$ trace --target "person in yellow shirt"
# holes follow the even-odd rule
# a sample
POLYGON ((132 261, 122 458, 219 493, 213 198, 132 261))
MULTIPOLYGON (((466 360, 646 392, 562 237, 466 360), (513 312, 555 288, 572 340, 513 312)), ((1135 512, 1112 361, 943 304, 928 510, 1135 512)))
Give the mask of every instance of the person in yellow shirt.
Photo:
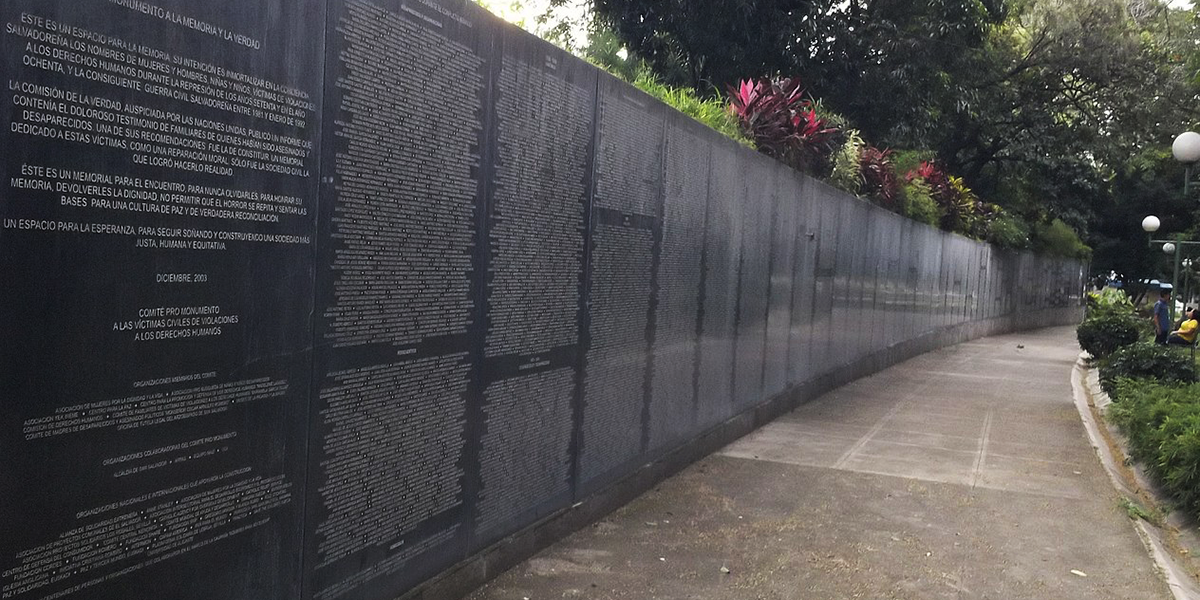
POLYGON ((1179 330, 1170 332, 1168 339, 1168 344, 1190 346, 1195 342, 1200 323, 1197 319, 1197 309, 1191 309, 1186 312, 1186 318, 1181 324, 1179 330))

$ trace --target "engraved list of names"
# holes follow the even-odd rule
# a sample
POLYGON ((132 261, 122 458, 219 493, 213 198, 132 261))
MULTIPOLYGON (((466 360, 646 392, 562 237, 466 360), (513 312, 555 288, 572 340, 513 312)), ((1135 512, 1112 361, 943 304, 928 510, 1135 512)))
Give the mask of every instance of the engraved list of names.
POLYGON ((488 326, 485 344, 490 376, 484 395, 486 431, 481 440, 481 490, 477 521, 479 535, 489 539, 502 535, 530 514, 539 514, 556 501, 560 506, 570 494, 570 452, 578 359, 584 251, 584 232, 596 81, 585 65, 548 44, 507 37, 497 88, 497 162, 489 231, 488 326))
POLYGON ((468 46, 447 35, 446 27, 471 29, 464 19, 426 3, 349 0, 338 3, 330 39, 331 97, 327 119, 333 175, 324 225, 330 238, 318 277, 319 396, 314 424, 316 433, 309 552, 315 568, 312 593, 318 600, 333 600, 366 586, 392 586, 393 576, 412 576, 412 559, 455 538, 464 507, 464 452, 467 402, 472 370, 469 333, 477 306, 473 293, 484 77, 483 60, 468 46))

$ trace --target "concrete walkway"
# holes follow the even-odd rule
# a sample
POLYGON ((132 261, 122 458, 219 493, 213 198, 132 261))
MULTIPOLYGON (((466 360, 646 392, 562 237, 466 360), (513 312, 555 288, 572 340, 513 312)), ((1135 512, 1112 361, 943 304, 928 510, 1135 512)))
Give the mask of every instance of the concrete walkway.
POLYGON ((471 600, 543 600, 567 598, 663 600, 868 599, 1167 599, 1171 597, 1094 453, 1072 400, 1071 371, 1078 353, 1072 329, 1061 328, 976 341, 922 356, 821 397, 696 464, 600 522, 560 542, 469 596, 471 600))

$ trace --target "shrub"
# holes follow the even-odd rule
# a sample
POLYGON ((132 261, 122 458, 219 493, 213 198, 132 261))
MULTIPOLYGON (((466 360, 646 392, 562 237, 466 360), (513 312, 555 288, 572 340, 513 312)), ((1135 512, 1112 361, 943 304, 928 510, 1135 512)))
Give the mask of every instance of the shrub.
POLYGON ((1086 297, 1089 317, 1094 317, 1102 315, 1113 314, 1129 315, 1134 313, 1135 308, 1128 296, 1123 290, 1108 287, 1099 291, 1089 292, 1086 297))
POLYGON ((1072 258, 1088 259, 1091 255, 1091 249, 1082 242, 1074 230, 1060 219, 1054 219, 1052 222, 1035 225, 1033 234, 1035 249, 1043 253, 1072 258))
POLYGON ((1143 464, 1180 506, 1195 516, 1200 516, 1200 385, 1171 385, 1140 380, 1121 379, 1116 383, 1114 397, 1120 399, 1109 408, 1108 416, 1128 437, 1132 456, 1143 464))
POLYGON ((1131 314, 1123 314, 1108 313, 1100 315, 1094 315, 1083 321, 1077 328, 1077 338, 1081 348, 1096 358, 1102 359, 1107 357, 1120 348, 1134 344, 1139 341, 1140 329, 1137 319, 1131 314))
POLYGON ((766 78, 755 81, 745 80, 729 90, 731 112, 737 119, 744 133, 752 140, 759 150, 807 173, 824 171, 840 131, 819 116, 811 101, 807 100, 798 78, 771 80, 766 78))
POLYGON ((906 178, 910 181, 921 179, 928 184, 931 196, 936 200, 948 198, 954 194, 949 177, 936 161, 922 161, 916 169, 907 173, 906 178))
POLYGON ((905 178, 910 182, 921 180, 928 186, 929 196, 938 206, 940 217, 939 225, 943 230, 968 233, 968 219, 979 200, 960 178, 952 177, 935 161, 923 161, 916 169, 908 172, 905 178))
POLYGON ((809 106, 821 120, 825 121, 828 127, 834 128, 839 131, 847 131, 854 128, 847 118, 840 114, 831 110, 818 98, 811 98, 809 106))
POLYGON ((962 178, 946 175, 950 185, 949 192, 942 198, 935 197, 941 204, 945 214, 942 225, 945 230, 959 232, 972 237, 981 238, 986 234, 987 219, 989 215, 983 210, 984 206, 975 193, 967 186, 962 178))
POLYGON ((863 182, 862 193, 882 206, 894 211, 900 211, 902 207, 900 201, 901 192, 899 180, 892 162, 893 152, 889 150, 882 150, 866 144, 862 149, 860 155, 860 169, 863 182))
POLYGON ((935 227, 939 224, 942 215, 940 209, 931 196, 928 184, 924 180, 917 179, 906 182, 902 187, 904 216, 935 227))
POLYGON ((690 89, 678 88, 662 83, 650 72, 644 71, 633 81, 633 85, 668 105, 719 132, 746 145, 751 145, 749 140, 742 132, 738 120, 728 109, 726 103, 717 98, 702 98, 690 89))
POLYGON ((807 173, 816 173, 823 172, 832 153, 835 140, 840 132, 818 116, 815 110, 809 109, 797 112, 793 117, 793 139, 789 154, 784 160, 796 168, 807 173))
POLYGON ((830 176, 830 183, 840 189, 853 194, 859 193, 863 183, 860 155, 864 145, 862 138, 857 130, 848 130, 841 148, 832 156, 832 172, 830 176))
POLYGON ((929 150, 898 150, 893 153, 892 160, 896 174, 906 174, 917 169, 924 162, 933 161, 936 157, 936 153, 929 150))
POLYGON ((792 114, 808 106, 798 81, 791 81, 782 86, 765 78, 757 81, 744 80, 735 88, 730 89, 730 110, 737 120, 742 131, 753 141, 760 151, 773 156, 782 157, 787 153, 792 135, 792 114))
POLYGON ((1027 224, 1020 218, 1000 210, 989 225, 986 240, 1000 247, 1014 249, 1028 249, 1030 232, 1027 224))
POLYGON ((1153 380, 1168 383, 1193 383, 1197 381, 1196 365, 1189 353, 1181 349, 1142 342, 1138 342, 1115 349, 1101 364, 1099 371, 1102 388, 1116 400, 1120 399, 1115 387, 1118 380, 1124 378, 1153 380))

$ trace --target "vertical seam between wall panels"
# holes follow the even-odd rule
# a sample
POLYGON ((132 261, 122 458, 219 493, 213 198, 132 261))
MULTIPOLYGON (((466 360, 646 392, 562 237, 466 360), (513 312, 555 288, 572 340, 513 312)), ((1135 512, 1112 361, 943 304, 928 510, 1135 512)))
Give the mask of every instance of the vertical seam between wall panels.
MULTIPOLYGON (((738 358, 738 350, 740 346, 741 330, 742 282, 743 272, 745 236, 744 225, 744 214, 740 214, 737 225, 743 232, 739 240, 737 254, 737 276, 735 281, 734 314, 732 337, 732 344, 730 386, 730 396, 729 401, 732 406, 737 407, 737 388, 738 358)), ((745 194, 743 189, 743 202, 745 194)), ((743 212, 739 208, 739 213, 743 212)))
MULTIPOLYGON (((767 366, 770 360, 769 355, 771 335, 770 318, 772 311, 772 296, 774 289, 774 283, 773 279, 776 255, 775 248, 775 235, 779 220, 780 199, 776 193, 776 187, 773 183, 770 189, 771 218, 767 236, 768 257, 766 294, 765 301, 763 336, 763 348, 761 369, 758 390, 759 400, 766 400, 766 382, 767 366)), ((772 179, 777 185, 779 174, 778 167, 776 168, 772 179)))
MULTIPOLYGON (((788 308, 786 353, 785 366, 785 390, 789 389, 794 385, 793 376, 799 370, 794 368, 793 344, 792 343, 795 312, 796 293, 799 282, 796 270, 802 267, 800 259, 800 237, 799 232, 801 228, 799 207, 797 203, 796 209, 793 214, 792 229, 791 233, 793 246, 792 251, 792 267, 788 275, 792 282, 788 308)), ((802 191, 805 186, 801 186, 802 191)))
POLYGON ((667 154, 669 150, 667 137, 669 112, 665 112, 661 123, 662 127, 659 140, 659 150, 658 187, 656 191, 655 215, 651 232, 652 239, 650 285, 650 296, 647 311, 646 344, 646 364, 643 375, 643 391, 641 445, 641 454, 645 455, 649 452, 652 423, 653 382, 655 370, 656 357, 658 308, 660 303, 659 274, 665 237, 666 205, 667 154))
POLYGON ((814 356, 816 329, 818 278, 818 272, 820 267, 822 234, 821 229, 821 214, 817 206, 816 191, 811 180, 806 183, 810 226, 815 220, 814 234, 812 238, 806 241, 809 246, 806 252, 811 253, 811 257, 807 262, 813 265, 811 282, 809 282, 808 323, 806 328, 808 335, 804 342, 808 347, 807 362, 805 369, 805 381, 815 380, 819 373, 816 367, 816 360, 814 356))
POLYGON ((590 323, 591 317, 591 268, 593 249, 594 202, 596 182, 596 172, 599 150, 600 87, 601 76, 596 76, 594 85, 589 166, 583 210, 584 214, 583 232, 584 240, 584 252, 582 269, 580 277, 580 304, 578 354, 576 362, 576 383, 573 401, 573 423, 571 447, 570 484, 573 501, 578 502, 582 485, 581 462, 584 442, 583 433, 585 406, 585 383, 587 367, 587 355, 591 345, 590 323))
POLYGON ((837 243, 837 236, 840 229, 840 223, 843 206, 836 200, 832 203, 834 215, 832 219, 833 234, 831 264, 830 290, 828 290, 830 309, 828 313, 827 327, 825 339, 826 356, 830 361, 826 368, 824 373, 831 373, 840 366, 836 357, 837 353, 831 351, 835 332, 834 307, 839 267, 840 244, 837 243))
POLYGON ((708 262, 709 257, 708 236, 711 215, 713 166, 713 156, 712 147, 708 146, 708 152, 706 186, 703 225, 701 236, 701 246, 700 269, 695 337, 696 350, 693 356, 692 391, 693 417, 698 423, 700 408, 700 375, 702 364, 704 347, 703 343, 704 321, 707 300, 708 262))
MULTIPOLYGON (((313 210, 313 243, 311 249, 311 277, 309 327, 307 395, 302 416, 304 429, 302 469, 299 506, 299 530, 298 543, 299 581, 297 587, 300 598, 307 598, 311 581, 308 571, 310 541, 309 537, 310 483, 312 479, 314 435, 314 407, 319 397, 319 380, 316 367, 317 347, 317 312, 319 263, 321 247, 321 222, 324 208, 321 201, 326 184, 325 175, 324 147, 327 133, 324 128, 328 97, 326 91, 330 49, 329 32, 334 29, 331 25, 333 13, 328 0, 323 0, 318 4, 324 8, 324 20, 320 35, 321 51, 319 55, 320 74, 318 79, 321 104, 320 113, 313 116, 318 132, 315 147, 317 162, 317 187, 313 210)), ((329 184, 332 193, 332 180, 329 184)))
MULTIPOLYGON (((872 305, 871 310, 872 320, 871 329, 875 332, 872 338, 874 340, 868 348, 866 355, 868 356, 874 353, 883 346, 882 329, 876 327, 882 320, 879 314, 878 304, 879 298, 879 261, 877 257, 874 261, 868 256, 868 260, 874 265, 874 280, 872 288, 872 305)), ((868 247, 874 249, 877 256, 880 252, 882 246, 878 242, 878 219, 875 215, 883 215, 876 211, 874 216, 869 209, 868 214, 870 219, 868 225, 870 239, 868 247)))
POLYGON ((489 297, 487 275, 491 270, 490 219, 494 209, 499 144, 498 83, 503 64, 504 49, 501 36, 497 33, 489 38, 489 60, 484 64, 485 74, 480 111, 482 145, 480 149, 477 190, 475 252, 472 259, 474 270, 471 285, 475 302, 472 328, 468 329, 467 355, 472 357, 469 371, 471 375, 467 386, 464 431, 464 449, 460 460, 464 473, 464 524, 465 558, 470 555, 476 541, 474 527, 479 517, 481 494, 484 486, 482 469, 483 437, 488 426, 485 402, 487 385, 485 378, 487 333, 490 323, 489 297))
MULTIPOLYGON (((818 365, 816 360, 817 350, 816 339, 818 334, 817 322, 819 301, 818 296, 820 289, 819 285, 822 260, 824 252, 822 247, 824 236, 823 226, 824 220, 824 211, 817 206, 816 191, 815 188, 811 196, 812 204, 812 210, 816 223, 816 234, 813 261, 812 299, 810 303, 810 331, 809 340, 810 350, 809 354, 810 358, 809 373, 810 379, 814 379, 823 374, 823 365, 818 365)), ((826 351, 822 356, 827 355, 826 351)))

